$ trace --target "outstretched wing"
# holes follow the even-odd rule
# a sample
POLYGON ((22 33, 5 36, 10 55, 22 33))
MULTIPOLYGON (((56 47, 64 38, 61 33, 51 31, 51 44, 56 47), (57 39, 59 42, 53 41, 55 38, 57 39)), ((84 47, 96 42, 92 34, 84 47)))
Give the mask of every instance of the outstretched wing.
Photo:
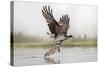
POLYGON ((50 6, 46 7, 48 6, 43 6, 43 9, 41 10, 42 12, 42 14, 46 20, 47 24, 48 22, 49 29, 52 34, 55 34, 56 32, 55 30, 57 25, 58 27, 59 25, 55 19, 54 20, 52 9, 50 9, 50 6))
POLYGON ((70 17, 68 15, 64 15, 60 18, 59 23, 59 24, 64 34, 67 34, 68 28, 69 30, 69 25, 70 17))

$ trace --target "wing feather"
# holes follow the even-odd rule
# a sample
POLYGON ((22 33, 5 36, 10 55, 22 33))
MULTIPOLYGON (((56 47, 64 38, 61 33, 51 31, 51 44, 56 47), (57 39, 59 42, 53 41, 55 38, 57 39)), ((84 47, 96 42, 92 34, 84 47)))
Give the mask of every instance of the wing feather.
POLYGON ((58 27, 59 25, 55 19, 54 20, 52 9, 50 9, 50 6, 46 7, 48 6, 43 6, 43 9, 40 11, 42 11, 42 15, 43 15, 45 19, 48 24, 50 32, 53 34, 57 33, 56 32, 55 30, 57 25, 58 27))
POLYGON ((63 33, 67 34, 68 28, 69 30, 69 25, 70 17, 68 15, 64 15, 60 18, 59 23, 59 24, 63 32, 63 33))

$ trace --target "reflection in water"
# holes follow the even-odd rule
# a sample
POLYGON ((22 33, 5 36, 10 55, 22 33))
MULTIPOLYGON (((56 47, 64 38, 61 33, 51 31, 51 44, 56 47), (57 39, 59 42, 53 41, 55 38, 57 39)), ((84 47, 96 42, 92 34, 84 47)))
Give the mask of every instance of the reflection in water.
POLYGON ((35 48, 37 49, 33 48, 35 49, 31 48, 33 49, 30 48, 26 48, 28 49, 24 48, 26 49, 22 48, 19 48, 14 50, 14 62, 15 66, 21 66, 30 65, 34 65, 49 64, 57 64, 68 63, 79 62, 96 61, 97 59, 97 48, 82 48, 76 47, 74 48, 61 48, 61 52, 60 53, 56 52, 56 53, 50 56, 49 55, 49 59, 48 57, 44 58, 44 56, 45 52, 49 49, 35 48))
POLYGON ((60 64, 60 59, 56 60, 53 58, 48 58, 46 57, 44 58, 46 63, 55 64, 60 64))

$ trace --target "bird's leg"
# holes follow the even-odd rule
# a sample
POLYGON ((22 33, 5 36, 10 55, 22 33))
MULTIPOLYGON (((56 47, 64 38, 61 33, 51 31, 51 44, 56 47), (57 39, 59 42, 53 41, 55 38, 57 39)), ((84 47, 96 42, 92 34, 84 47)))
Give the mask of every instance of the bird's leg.
POLYGON ((60 48, 62 41, 61 40, 57 40, 56 43, 57 49, 58 47, 58 52, 60 52, 60 48))
POLYGON ((58 52, 60 52, 60 48, 62 41, 60 40, 56 40, 56 42, 55 46, 54 46, 50 49, 49 50, 49 51, 45 53, 45 57, 49 56, 54 53, 58 50, 58 52))
POLYGON ((60 45, 56 45, 58 49, 58 52, 60 52, 60 45))

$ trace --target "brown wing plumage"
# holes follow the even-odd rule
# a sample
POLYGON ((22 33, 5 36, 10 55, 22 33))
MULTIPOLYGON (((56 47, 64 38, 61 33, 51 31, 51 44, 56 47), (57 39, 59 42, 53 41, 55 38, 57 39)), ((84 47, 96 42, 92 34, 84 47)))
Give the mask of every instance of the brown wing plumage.
POLYGON ((63 15, 60 19, 58 23, 59 23, 59 25, 61 28, 64 34, 67 34, 67 32, 69 28, 69 23, 70 19, 68 15, 63 15))
POLYGON ((46 20, 47 24, 48 22, 49 29, 52 34, 55 34, 56 33, 55 28, 56 30, 56 26, 59 26, 56 20, 54 19, 52 9, 50 9, 50 6, 46 7, 48 6, 43 6, 43 9, 41 10, 42 12, 42 14, 46 20))
POLYGON ((43 10, 42 8, 41 12, 42 10, 42 14, 46 20, 47 24, 48 22, 49 29, 52 34, 55 34, 55 38, 56 37, 59 35, 64 35, 62 34, 66 35, 69 27, 69 23, 70 19, 68 15, 63 15, 60 19, 58 23, 57 22, 54 18, 53 15, 52 9, 50 9, 50 6, 46 7, 48 6, 43 6, 43 10))

